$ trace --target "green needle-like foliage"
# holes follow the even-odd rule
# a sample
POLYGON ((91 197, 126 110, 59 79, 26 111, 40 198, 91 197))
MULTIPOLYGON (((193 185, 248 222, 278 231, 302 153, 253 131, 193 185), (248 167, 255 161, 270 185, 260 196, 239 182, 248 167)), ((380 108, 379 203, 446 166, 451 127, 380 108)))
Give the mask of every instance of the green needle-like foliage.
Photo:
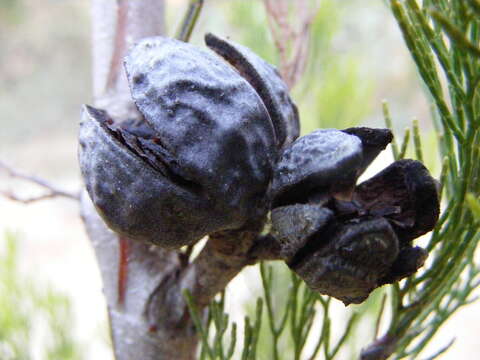
MULTIPOLYGON (((257 300, 255 311, 252 318, 245 316, 244 327, 243 343, 236 353, 242 360, 265 359, 279 360, 284 359, 306 359, 313 360, 322 355, 328 360, 334 359, 348 339, 360 315, 356 312, 351 314, 342 333, 338 338, 332 339, 331 298, 319 294, 308 289, 298 277, 291 275, 289 293, 286 303, 279 307, 275 307, 275 302, 270 295, 275 292, 272 287, 277 285, 274 278, 280 276, 275 273, 273 266, 262 263, 260 267, 260 274, 264 291, 264 295, 257 300), (260 352, 258 348, 259 340, 262 336, 270 338, 271 350, 270 356, 260 352), (313 350, 306 351, 306 343, 309 338, 315 339, 313 350), (322 320, 322 325, 318 332, 313 330, 313 323, 318 320, 322 320), (290 345, 285 349, 285 342, 290 345)), ((228 315, 224 313, 225 299, 224 293, 209 306, 207 318, 204 322, 194 305, 189 293, 185 293, 190 312, 199 333, 201 341, 200 359, 217 360, 226 360, 232 358, 237 340, 237 324, 228 324, 228 315), (230 325, 230 335, 227 330, 230 325)))
MULTIPOLYGON (((421 77, 431 97, 436 131, 439 135, 438 158, 444 159, 440 178, 442 183, 444 211, 427 247, 430 252, 430 260, 423 273, 419 273, 397 286, 392 286, 390 297, 393 316, 390 320, 385 337, 394 350, 394 359, 408 358, 416 359, 441 326, 455 311, 473 300, 472 293, 478 285, 480 268, 474 256, 480 237, 478 218, 476 214, 480 189, 478 158, 479 147, 480 99, 479 87, 480 75, 480 59, 478 55, 480 36, 480 18, 478 14, 478 1, 444 0, 418 2, 414 0, 391 0, 390 5, 421 77)), ((422 149, 417 122, 414 121, 413 136, 416 157, 421 160, 426 149, 422 149)), ((447 349, 441 349, 432 359, 443 353, 447 349)))

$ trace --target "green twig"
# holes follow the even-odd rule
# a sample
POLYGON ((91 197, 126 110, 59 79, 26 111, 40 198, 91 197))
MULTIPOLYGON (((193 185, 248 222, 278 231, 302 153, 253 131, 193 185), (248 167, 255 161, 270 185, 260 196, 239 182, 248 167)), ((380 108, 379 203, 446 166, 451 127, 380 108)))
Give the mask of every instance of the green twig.
POLYGON ((343 334, 338 342, 335 346, 333 350, 326 359, 329 360, 334 359, 340 349, 345 342, 349 335, 357 319, 358 315, 357 313, 353 313, 350 318, 348 322, 345 330, 343 334))
POLYGON ((456 339, 454 337, 448 344, 441 348, 433 354, 425 359, 426 360, 432 360, 436 359, 440 356, 447 352, 454 343, 456 339))
POLYGON ((400 152, 398 156, 398 159, 402 159, 405 157, 406 153, 410 138, 410 129, 408 128, 406 128, 404 134, 400 152))
POLYGON ((451 40, 453 42, 460 45, 462 47, 467 51, 476 57, 480 57, 480 48, 474 44, 469 41, 462 32, 462 31, 452 24, 443 14, 436 10, 430 10, 430 13, 434 19, 440 23, 451 40))
POLYGON ((199 16, 203 6, 205 0, 190 0, 188 8, 185 14, 181 24, 176 34, 176 39, 186 42, 188 42, 190 38, 199 16))
POLYGON ((470 209, 476 220, 476 221, 480 221, 480 203, 479 199, 472 194, 473 193, 468 193, 466 197, 467 202, 470 209))
POLYGON ((386 303, 387 298, 387 294, 385 293, 384 293, 382 298, 380 306, 376 320, 375 325, 373 340, 374 340, 378 337, 381 324, 386 303))
POLYGON ((419 126, 418 121, 417 119, 414 119, 412 129, 413 127, 413 138, 415 151, 417 160, 423 162, 423 157, 421 141, 419 126))
POLYGON ((208 335, 202 324, 202 322, 200 318, 192 297, 189 291, 187 289, 182 293, 187 303, 188 308, 193 321, 196 328, 200 335, 202 343, 202 348, 205 349, 210 359, 215 360, 214 352, 210 347, 208 339, 208 335))
POLYGON ((416 63, 420 74, 435 101, 443 122, 453 133, 461 144, 465 141, 463 133, 454 120, 444 99, 441 85, 435 70, 435 64, 428 49, 425 44, 421 42, 421 37, 419 37, 415 28, 410 22, 404 8, 404 5, 398 0, 390 0, 392 11, 402 31, 406 43, 416 63))
POLYGON ((474 12, 478 15, 476 16, 480 16, 480 1, 478 0, 467 0, 468 5, 469 5, 474 12))
POLYGON ((444 189, 447 181, 448 172, 449 168, 449 161, 448 157, 444 157, 444 158, 442 162, 442 167, 439 180, 440 184, 439 193, 439 197, 440 201, 442 200, 443 196, 444 189))
MULTIPOLYGON (((382 103, 382 107, 383 111, 384 119, 386 125, 393 133, 393 124, 388 105, 388 103, 385 99, 382 103)), ((399 152, 397 142, 395 138, 394 138, 391 143, 391 147, 394 160, 399 160, 399 152)))

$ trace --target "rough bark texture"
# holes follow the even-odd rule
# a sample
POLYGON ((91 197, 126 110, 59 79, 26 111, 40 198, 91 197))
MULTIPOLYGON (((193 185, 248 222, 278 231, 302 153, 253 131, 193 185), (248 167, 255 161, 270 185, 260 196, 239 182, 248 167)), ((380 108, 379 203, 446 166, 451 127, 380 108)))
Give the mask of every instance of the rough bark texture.
POLYGON ((145 37, 164 34, 164 0, 137 0, 133 1, 127 0, 92 0, 92 10, 93 88, 93 92, 96 106, 108 110, 109 114, 115 118, 122 118, 135 116, 136 110, 131 99, 125 72, 123 68, 123 59, 130 46, 145 37))
MULTIPOLYGON (((181 360, 194 359, 197 346, 198 339, 183 296, 185 289, 190 291, 198 309, 204 309, 210 302, 245 266, 263 259, 275 259, 279 249, 269 236, 259 236, 264 221, 248 225, 242 230, 222 232, 210 235, 209 241, 192 263, 181 252, 165 250, 152 245, 119 237, 108 228, 97 213, 86 192, 82 196, 82 217, 95 251, 102 278, 109 316, 113 346, 116 360, 153 360, 174 359, 181 360)), ((139 115, 131 99, 123 66, 123 58, 129 47, 143 37, 161 35, 164 30, 164 0, 92 0, 93 44, 94 105, 105 110, 117 121, 136 119, 139 115)))
POLYGON ((197 341, 192 324, 188 322, 181 328, 175 327, 162 327, 162 319, 155 319, 159 322, 153 322, 148 314, 150 308, 162 307, 160 303, 151 303, 152 296, 180 266, 180 262, 176 253, 163 250, 155 246, 142 244, 124 239, 119 239, 117 235, 108 229, 93 207, 86 193, 82 197, 82 216, 95 251, 103 282, 104 293, 107 302, 110 321, 111 333, 115 356, 116 360, 190 359, 194 357, 197 341), (121 270, 121 247, 127 247, 126 268, 126 273, 121 270))

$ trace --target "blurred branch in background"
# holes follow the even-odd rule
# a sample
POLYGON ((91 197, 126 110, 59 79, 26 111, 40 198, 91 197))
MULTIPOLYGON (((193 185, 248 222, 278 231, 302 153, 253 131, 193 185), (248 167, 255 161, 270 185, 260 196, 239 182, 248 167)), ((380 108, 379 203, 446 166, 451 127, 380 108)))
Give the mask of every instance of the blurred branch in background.
POLYGON ((264 0, 269 25, 274 42, 279 54, 280 59, 279 70, 284 80, 290 88, 293 88, 305 71, 308 57, 309 46, 311 27, 319 9, 319 0, 300 0, 296 1, 284 0, 264 0))
POLYGON ((32 175, 28 175, 20 172, 0 161, 0 169, 6 172, 8 176, 35 184, 49 191, 46 193, 38 196, 26 198, 22 198, 10 191, 0 191, 0 195, 2 195, 8 199, 26 204, 42 200, 50 199, 58 197, 63 197, 78 201, 79 201, 79 193, 73 193, 69 192, 59 189, 55 186, 49 183, 45 180, 36 176, 32 175))

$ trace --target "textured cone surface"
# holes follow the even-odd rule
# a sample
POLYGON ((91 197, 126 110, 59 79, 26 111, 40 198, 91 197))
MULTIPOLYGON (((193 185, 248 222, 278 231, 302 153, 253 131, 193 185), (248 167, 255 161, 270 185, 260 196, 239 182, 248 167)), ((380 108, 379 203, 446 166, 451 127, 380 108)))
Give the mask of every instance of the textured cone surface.
POLYGON ((361 140, 362 144, 363 154, 363 159, 362 164, 357 175, 360 176, 365 170, 379 154, 380 152, 384 150, 389 143, 393 140, 393 133, 388 129, 378 128, 356 127, 341 130, 348 134, 357 136, 361 140))
POLYGON ((340 182, 353 183, 356 179, 356 174, 362 163, 362 145, 359 138, 335 129, 320 129, 300 138, 284 150, 279 161, 276 166, 271 187, 271 196, 274 200, 274 205, 283 205, 292 202, 300 202, 297 196, 301 197, 307 195, 309 191, 315 189, 328 188, 340 182))
POLYGON ((79 156, 80 166, 87 190, 97 210, 111 229, 120 234, 136 240, 152 242, 163 247, 178 247, 195 242, 208 233, 232 225, 230 215, 216 210, 214 204, 206 199, 200 194, 176 183, 153 167, 130 148, 113 136, 106 124, 109 119, 107 113, 85 106, 80 131, 80 141, 79 156))
POLYGON ((307 247, 309 251, 304 251, 301 258, 297 255, 295 261, 289 264, 292 268, 306 283, 312 289, 326 295, 332 296, 342 301, 346 304, 363 302, 375 288, 381 285, 380 280, 386 276, 399 253, 398 239, 386 219, 380 218, 354 220, 338 226, 331 225, 328 230, 322 232, 310 239, 307 247))
POLYGON ((272 227, 272 231, 275 237, 280 244, 282 251, 282 256, 288 260, 294 256, 307 242, 311 236, 318 232, 323 227, 333 218, 333 212, 318 205, 302 204, 293 205, 276 208, 271 212, 272 227))
POLYGON ((254 88, 229 65, 212 53, 173 39, 157 37, 145 39, 135 46, 126 59, 125 64, 132 94, 138 108, 155 132, 162 145, 174 158, 186 177, 200 186, 206 198, 212 199, 216 211, 225 211, 232 219, 232 228, 240 226, 249 218, 259 213, 260 204, 271 176, 272 165, 277 155, 274 130, 266 108, 254 88))
POLYGON ((299 135, 300 126, 297 108, 289 96, 289 89, 276 69, 253 52, 248 48, 239 44, 223 39, 212 34, 207 34, 205 38, 206 44, 237 69, 242 76, 254 87, 264 102, 268 110, 275 128, 277 140, 280 147, 286 146, 293 142, 299 135))
POLYGON ((406 243, 432 230, 437 222, 439 214, 439 201, 436 182, 422 163, 414 160, 405 159, 395 162, 369 180, 365 181, 356 188, 354 198, 371 212, 383 215, 392 223, 400 240, 406 243), (393 209, 390 214, 383 214, 389 209, 393 209))

